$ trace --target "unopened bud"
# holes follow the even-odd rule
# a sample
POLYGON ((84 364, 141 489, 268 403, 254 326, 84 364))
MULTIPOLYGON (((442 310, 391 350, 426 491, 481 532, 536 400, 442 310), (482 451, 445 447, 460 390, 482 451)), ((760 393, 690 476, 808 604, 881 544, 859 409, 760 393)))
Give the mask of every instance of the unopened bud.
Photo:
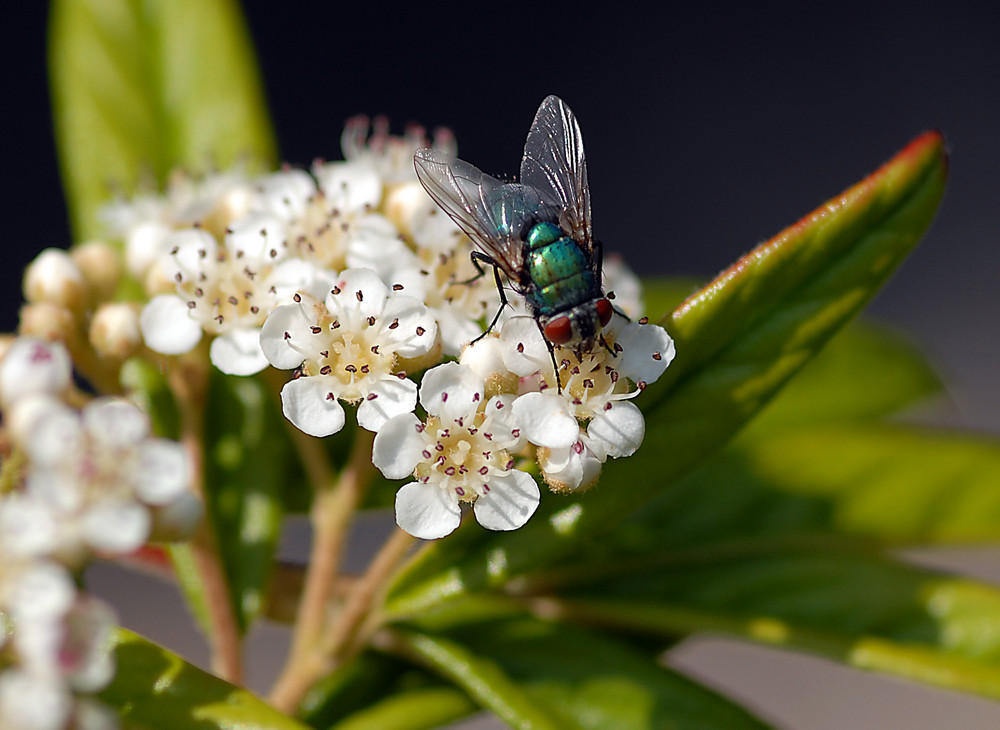
POLYGON ((28 266, 24 274, 23 288, 25 299, 31 303, 47 303, 56 304, 74 310, 81 309, 86 301, 86 286, 83 275, 69 254, 61 249, 49 248, 41 252, 28 266))
POLYGON ((45 302, 23 306, 20 311, 19 334, 34 337, 52 342, 59 341, 77 342, 77 323, 72 311, 66 307, 51 303, 45 302))
POLYGON ((163 223, 156 221, 148 221, 136 225, 129 230, 126 237, 125 259, 128 270, 138 279, 142 279, 157 259, 162 249, 162 243, 171 232, 171 228, 163 223))
POLYGON ((98 308, 92 319, 89 333, 90 343, 100 357, 120 362, 135 354, 142 345, 142 337, 139 326, 139 316, 135 306, 125 303, 105 303, 98 308))
POLYGON ((89 289, 93 303, 106 301, 113 297, 120 281, 122 267, 119 256, 113 247, 103 242, 95 241, 78 246, 71 250, 70 255, 80 271, 89 289))

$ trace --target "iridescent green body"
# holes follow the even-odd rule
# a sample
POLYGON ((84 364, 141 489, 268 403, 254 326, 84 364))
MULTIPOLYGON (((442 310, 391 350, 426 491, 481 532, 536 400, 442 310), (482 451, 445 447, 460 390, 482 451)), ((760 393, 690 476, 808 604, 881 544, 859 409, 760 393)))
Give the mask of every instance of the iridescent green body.
POLYGON ((525 287, 524 294, 539 315, 548 316, 563 312, 585 302, 601 297, 600 283, 596 281, 588 258, 577 242, 563 233, 559 226, 549 222, 541 222, 531 227, 525 240, 524 263, 526 279, 532 285, 525 287))

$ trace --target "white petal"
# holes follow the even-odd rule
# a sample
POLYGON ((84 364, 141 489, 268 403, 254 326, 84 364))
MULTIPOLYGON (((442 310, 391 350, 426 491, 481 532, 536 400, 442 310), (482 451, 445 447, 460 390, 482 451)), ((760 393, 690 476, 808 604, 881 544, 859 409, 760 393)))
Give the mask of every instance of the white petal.
POLYGON ((426 440, 421 434, 422 425, 417 417, 411 412, 388 419, 377 433, 374 440, 372 458, 373 464, 389 479, 401 479, 411 475, 422 456, 422 451, 426 445, 426 440))
POLYGON ((154 439, 142 445, 139 452, 139 461, 135 484, 136 496, 144 502, 151 505, 165 505, 185 493, 191 481, 191 466, 184 448, 178 443, 164 439, 154 439))
POLYGON ((221 372, 232 375, 245 376, 256 374, 268 366, 268 361, 261 348, 260 339, 260 330, 256 328, 236 328, 216 337, 212 342, 210 348, 210 360, 221 372))
POLYGON ((36 419, 33 428, 28 432, 25 447, 33 466, 37 468, 62 464, 66 461, 76 458, 85 447, 85 435, 80 417, 77 412, 64 404, 60 403, 51 408, 44 419, 36 419))
MULTIPOLYGON (((482 334, 482 329, 477 321, 459 307, 445 302, 442 306, 435 308, 432 312, 437 319, 444 355, 459 356, 470 342, 482 334)), ((476 345, 488 341, 500 341, 495 337, 486 337, 477 342, 476 345)), ((500 363, 502 366, 502 355, 497 346, 497 355, 501 358, 500 363)))
POLYGON ((528 393, 517 398, 512 406, 516 422, 521 425, 521 432, 531 443, 548 448, 566 448, 576 442, 579 432, 579 425, 574 416, 570 413, 568 404, 563 398, 555 394, 537 393, 528 393))
POLYGON ((367 207, 375 208, 381 200, 382 188, 382 181, 376 172, 365 165, 347 162, 335 162, 313 166, 313 172, 330 205, 342 212, 363 210, 367 207))
POLYGON ((66 727, 74 700, 73 696, 61 681, 44 673, 31 673, 8 667, 0 675, 0 727, 16 730, 59 730, 66 727))
POLYGON ((60 616, 70 608, 77 592, 69 571, 62 565, 55 562, 39 562, 33 564, 14 579, 13 585, 6 588, 8 592, 5 596, 5 610, 9 611, 16 622, 41 620, 60 616))
POLYGON ((262 213, 253 213, 233 223, 226 237, 226 246, 229 251, 239 254, 246 258, 273 261, 287 248, 282 245, 285 234, 285 227, 281 220, 275 216, 262 213))
POLYGON ((642 381, 648 384, 653 382, 660 377, 675 356, 674 342, 663 328, 653 324, 641 325, 632 322, 623 329, 616 342, 623 348, 619 370, 627 377, 636 382, 642 381))
POLYGON ((188 306, 180 297, 173 295, 158 295, 146 304, 140 316, 140 328, 147 346, 157 352, 167 355, 178 355, 188 352, 196 346, 202 337, 202 326, 190 316, 188 306))
POLYGON ((316 322, 307 318, 307 314, 312 314, 317 306, 322 306, 310 297, 302 296, 302 302, 279 305, 269 315, 260 332, 260 348, 267 359, 275 368, 290 369, 298 367, 308 357, 318 355, 319 347, 309 347, 315 339, 309 327, 316 322))
POLYGON ((70 384, 72 366, 68 351, 61 343, 49 343, 39 339, 30 337, 18 337, 11 345, 4 356, 0 369, 0 399, 3 403, 8 404, 30 395, 57 394, 62 393, 70 384))
MULTIPOLYGON (((299 291, 312 291, 322 270, 317 268, 314 264, 298 258, 292 258, 280 262, 267 277, 267 288, 274 291, 273 295, 276 301, 283 301, 299 291)), ((324 297, 327 290, 325 278, 320 288, 324 297)))
POLYGON ((466 417, 475 412, 484 398, 484 382, 469 368, 453 362, 440 365, 427 371, 422 378, 420 389, 420 403, 429 414, 438 416, 447 421, 452 421, 466 417))
POLYGON ((179 275, 187 280, 197 277, 197 273, 208 267, 214 267, 218 254, 218 245, 214 237, 206 231, 194 227, 172 232, 162 243, 160 266, 168 279, 173 280, 179 275))
POLYGON ((568 449, 540 449, 537 453, 539 464, 546 482, 554 491, 563 492, 585 489, 593 485, 599 477, 602 466, 602 458, 586 446, 582 439, 568 449))
POLYGON ((534 318, 523 316, 514 316, 504 323, 499 336, 503 344, 503 354, 507 369, 522 377, 541 371, 544 374, 551 371, 551 360, 548 349, 534 318))
POLYGON ((642 297, 642 287, 640 279, 627 265, 621 256, 611 255, 604 257, 602 271, 603 291, 613 291, 615 295, 614 306, 630 317, 638 319, 644 311, 644 305, 642 297))
POLYGON ((640 410, 630 402, 617 401, 611 404, 611 408, 604 410, 591 420, 587 428, 587 433, 590 438, 602 442, 605 446, 608 455, 614 458, 624 457, 633 454, 642 443, 645 429, 644 418, 640 410))
POLYGON ((461 519, 461 511, 457 496, 451 490, 443 489, 436 485, 412 482, 400 488, 396 496, 395 507, 396 521, 400 528, 413 536, 424 539, 438 539, 451 533, 459 526, 461 519))
POLYGON ((129 401, 117 398, 102 398, 89 403, 82 411, 83 425, 94 444, 106 448, 128 448, 137 445, 149 436, 151 426, 149 419, 143 411, 129 401))
POLYGON ((472 344, 468 345, 462 351, 458 362, 469 367, 485 381, 496 374, 507 372, 501 340, 495 336, 487 336, 472 344))
POLYGON ((327 305, 331 312, 358 312, 361 320, 371 317, 381 319, 387 296, 390 290, 374 270, 363 268, 356 268, 343 271, 337 285, 342 292, 338 295, 330 295, 327 300, 327 305))
POLYGON ((304 211, 309 200, 316 192, 316 185, 311 176, 303 170, 293 169, 275 173, 264 177, 260 182, 259 195, 264 208, 286 220, 301 216, 304 211))
POLYGON ((526 438, 512 406, 516 397, 507 393, 490 399, 484 411, 486 417, 479 431, 491 433, 492 440, 496 447, 508 450, 512 452, 518 452, 525 446, 526 438))
POLYGON ((282 413, 298 428, 311 436, 324 437, 340 431, 345 423, 344 409, 336 398, 332 396, 326 376, 310 376, 291 380, 281 389, 282 413))
POLYGON ((477 521, 487 529, 504 531, 513 530, 523 526, 535 511, 539 503, 540 495, 538 486, 534 479, 526 473, 518 470, 513 470, 503 476, 494 477, 490 480, 488 491, 478 497, 474 505, 474 510, 477 521))
POLYGON ((434 344, 437 333, 437 324, 426 306, 419 300, 413 297, 402 295, 396 295, 389 298, 382 313, 383 325, 382 337, 389 341, 393 350, 403 358, 413 358, 427 353, 434 344), (389 326, 395 319, 397 322, 395 327, 389 330, 389 326))
POLYGON ((134 552, 146 542, 151 528, 151 519, 148 509, 135 501, 113 500, 106 500, 90 507, 83 516, 81 522, 81 532, 86 543, 97 552, 119 555, 134 552))
POLYGON ((368 395, 361 403, 358 408, 358 422, 361 427, 371 431, 378 431, 389 418, 414 410, 417 400, 417 387, 414 382, 406 378, 399 378, 391 375, 375 382, 368 395))

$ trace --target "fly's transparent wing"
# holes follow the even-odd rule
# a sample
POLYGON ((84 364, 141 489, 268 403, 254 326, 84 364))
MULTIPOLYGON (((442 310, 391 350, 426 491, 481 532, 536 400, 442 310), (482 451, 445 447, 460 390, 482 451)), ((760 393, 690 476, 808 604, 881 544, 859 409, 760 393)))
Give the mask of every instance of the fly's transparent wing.
POLYGON ((538 189, 544 198, 554 196, 555 200, 546 202, 560 205, 569 228, 575 240, 584 246, 599 272, 601 253, 600 244, 595 241, 592 232, 590 198, 582 134, 575 117, 567 105, 556 96, 550 95, 540 105, 526 140, 520 175, 521 183, 538 189))
POLYGON ((414 164, 418 179, 431 197, 456 223, 478 247, 491 256, 510 279, 516 280, 522 261, 522 245, 520 240, 506 232, 511 230, 508 221, 499 219, 498 215, 503 216, 502 206, 499 210, 491 202, 503 197, 502 192, 507 186, 468 163, 435 149, 419 149, 414 156, 414 164))

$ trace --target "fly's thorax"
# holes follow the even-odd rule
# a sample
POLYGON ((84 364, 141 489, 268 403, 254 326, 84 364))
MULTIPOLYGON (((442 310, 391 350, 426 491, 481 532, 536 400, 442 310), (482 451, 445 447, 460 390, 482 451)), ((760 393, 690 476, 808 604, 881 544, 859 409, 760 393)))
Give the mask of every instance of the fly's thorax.
POLYGON ((525 241, 524 270, 521 285, 526 297, 536 312, 543 316, 552 316, 601 296, 599 281, 595 277, 587 255, 578 242, 563 233, 554 223, 543 222, 535 224, 530 230, 525 241))

